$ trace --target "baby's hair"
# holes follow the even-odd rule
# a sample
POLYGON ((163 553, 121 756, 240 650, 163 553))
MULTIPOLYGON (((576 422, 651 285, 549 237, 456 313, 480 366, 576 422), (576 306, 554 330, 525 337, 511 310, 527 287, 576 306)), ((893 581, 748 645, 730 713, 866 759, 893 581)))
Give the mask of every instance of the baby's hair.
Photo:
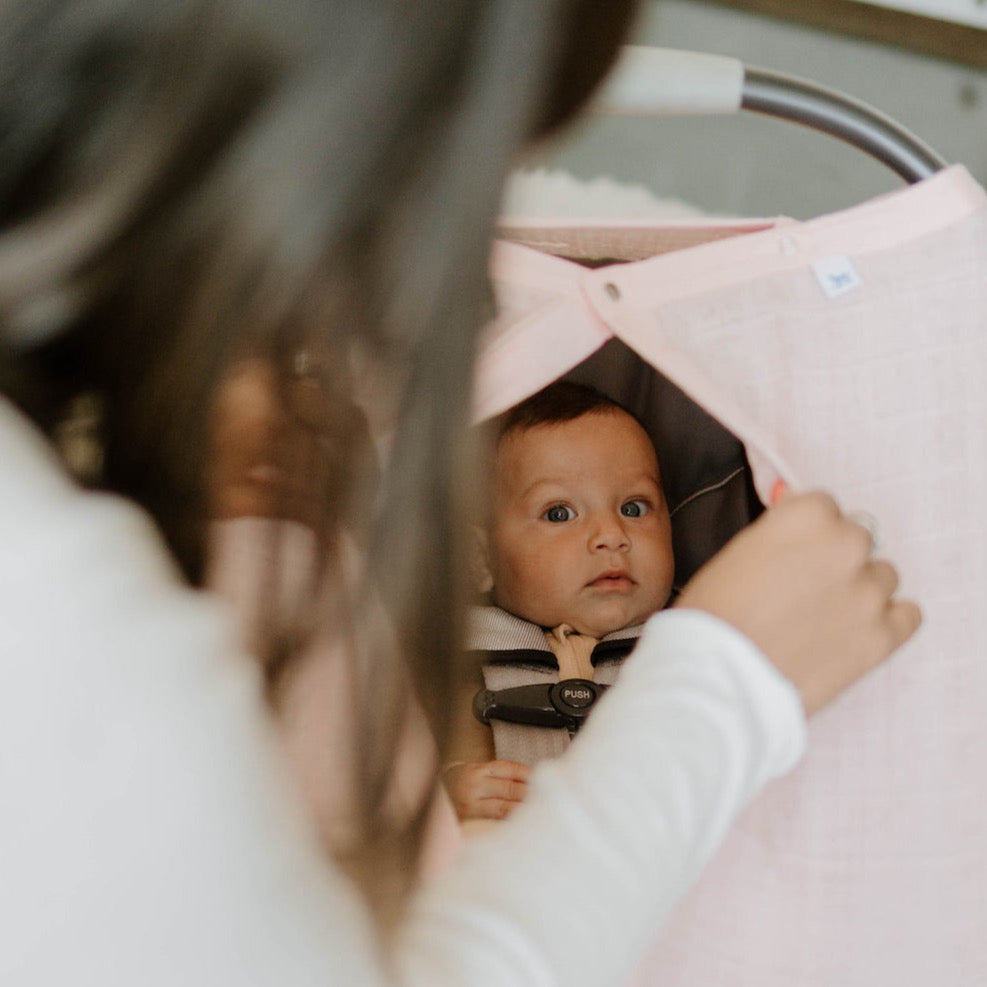
POLYGON ((566 380, 554 382, 500 415, 493 423, 494 442, 498 443, 511 433, 518 431, 526 431, 537 426, 559 424, 571 421, 590 413, 604 413, 623 412, 642 424, 632 412, 593 386, 566 380))

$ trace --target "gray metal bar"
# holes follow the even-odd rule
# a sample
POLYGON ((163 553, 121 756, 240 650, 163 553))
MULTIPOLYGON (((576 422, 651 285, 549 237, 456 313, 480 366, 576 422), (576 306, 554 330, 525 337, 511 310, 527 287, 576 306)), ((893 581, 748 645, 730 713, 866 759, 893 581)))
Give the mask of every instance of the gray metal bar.
POLYGON ((803 79, 764 69, 745 66, 741 105, 743 109, 795 122, 836 137, 864 151, 888 166, 909 183, 920 181, 947 166, 947 162, 927 145, 896 121, 864 102, 803 79))

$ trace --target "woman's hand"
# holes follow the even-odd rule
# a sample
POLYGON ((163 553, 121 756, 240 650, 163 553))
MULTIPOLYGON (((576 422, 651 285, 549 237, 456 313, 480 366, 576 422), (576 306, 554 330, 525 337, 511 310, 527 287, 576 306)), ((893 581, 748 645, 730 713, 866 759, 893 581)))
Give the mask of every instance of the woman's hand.
POLYGON ((769 660, 799 689, 807 715, 815 712, 888 656, 914 634, 921 622, 921 613, 915 602, 894 600, 899 578, 891 563, 873 558, 873 538, 866 528, 844 515, 831 497, 821 492, 787 496, 729 542, 685 587, 675 606, 704 610, 729 622, 754 642, 769 660))
POLYGON ((492 760, 487 762, 453 763, 444 770, 443 779, 458 816, 463 821, 470 819, 504 819, 524 800, 527 793, 527 783, 531 768, 521 763, 505 760, 492 760))

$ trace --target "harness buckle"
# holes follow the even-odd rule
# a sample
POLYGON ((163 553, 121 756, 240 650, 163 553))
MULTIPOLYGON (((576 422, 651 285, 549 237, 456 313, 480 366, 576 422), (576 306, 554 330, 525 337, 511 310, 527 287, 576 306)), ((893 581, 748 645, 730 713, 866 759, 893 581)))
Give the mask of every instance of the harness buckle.
POLYGON ((596 702, 609 686, 584 679, 567 679, 557 683, 520 686, 497 690, 481 689, 474 695, 473 712, 477 719, 488 725, 494 719, 520 724, 567 729, 573 734, 581 727, 596 702))

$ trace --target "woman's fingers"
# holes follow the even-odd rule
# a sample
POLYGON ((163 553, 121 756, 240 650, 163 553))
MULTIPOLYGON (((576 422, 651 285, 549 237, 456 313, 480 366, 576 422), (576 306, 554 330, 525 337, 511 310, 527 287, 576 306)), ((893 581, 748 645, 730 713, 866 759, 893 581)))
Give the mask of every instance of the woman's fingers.
POLYGON ((745 633, 800 691, 807 712, 814 712, 891 654, 913 634, 922 620, 916 604, 895 599, 899 575, 890 562, 873 558, 875 539, 873 518, 868 525, 843 514, 832 497, 822 493, 788 494, 761 518, 738 535, 692 579, 676 605, 705 610, 728 621, 745 633))
POLYGON ((872 559, 868 566, 870 577, 889 598, 897 591, 899 584, 899 577, 897 571, 891 563, 882 559, 872 559))
POLYGON ((893 650, 897 649, 914 635, 921 625, 922 621, 921 609, 915 602, 906 600, 893 602, 888 617, 888 621, 893 633, 893 650))

